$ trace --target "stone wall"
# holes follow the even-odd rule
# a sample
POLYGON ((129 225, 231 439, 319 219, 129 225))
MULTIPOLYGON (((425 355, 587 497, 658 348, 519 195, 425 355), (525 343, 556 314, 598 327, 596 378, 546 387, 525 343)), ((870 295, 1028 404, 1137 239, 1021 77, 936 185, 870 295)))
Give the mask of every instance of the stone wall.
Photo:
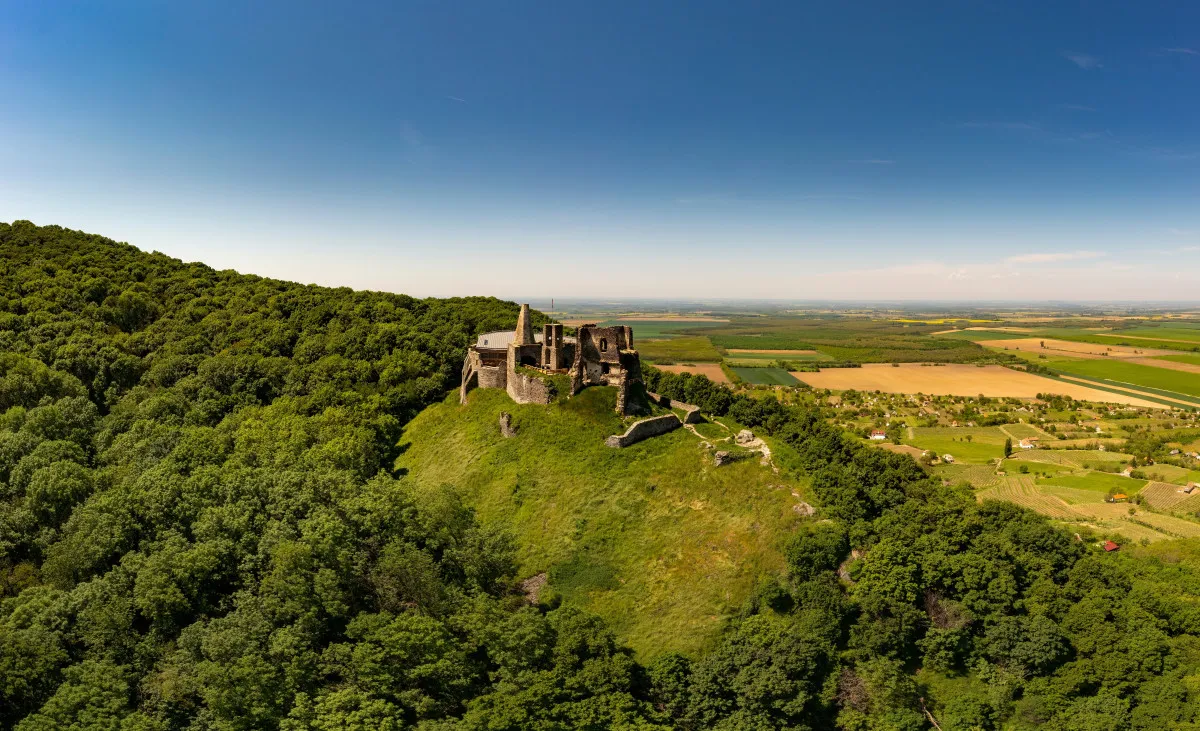
POLYGON ((622 448, 652 437, 667 433, 681 426, 681 421, 674 413, 660 416, 643 419, 633 423, 624 434, 609 436, 605 441, 606 446, 617 448, 622 448))
POLYGON ((478 369, 477 374, 479 388, 494 388, 505 389, 507 384, 506 368, 499 366, 483 366, 478 369))
POLYGON ((516 403, 525 404, 531 403, 542 404, 548 404, 552 402, 554 395, 550 386, 540 378, 516 371, 508 371, 506 389, 508 394, 516 403))
POLYGON ((684 410, 686 413, 682 423, 689 424, 701 423, 703 420, 699 407, 670 399, 670 398, 651 392, 647 392, 647 396, 655 403, 665 408, 676 408, 684 410))

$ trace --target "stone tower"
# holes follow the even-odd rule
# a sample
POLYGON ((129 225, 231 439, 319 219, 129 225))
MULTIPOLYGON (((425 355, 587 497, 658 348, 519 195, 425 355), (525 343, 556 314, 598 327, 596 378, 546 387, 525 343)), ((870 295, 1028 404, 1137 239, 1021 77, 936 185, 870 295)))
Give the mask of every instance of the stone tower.
POLYGON ((528 304, 522 304, 515 330, 513 344, 516 345, 530 345, 535 343, 530 315, 530 309, 528 304))

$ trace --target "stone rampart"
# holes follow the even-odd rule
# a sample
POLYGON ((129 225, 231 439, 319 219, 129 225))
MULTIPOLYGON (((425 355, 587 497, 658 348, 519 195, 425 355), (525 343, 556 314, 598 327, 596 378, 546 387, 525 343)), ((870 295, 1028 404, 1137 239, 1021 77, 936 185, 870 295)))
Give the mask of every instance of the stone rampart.
POLYGON ((655 403, 665 408, 677 408, 686 412, 685 416, 682 421, 686 424, 693 424, 702 422, 703 418, 700 412, 700 407, 673 400, 667 397, 651 392, 647 392, 647 396, 655 403))
POLYGON ((507 380, 506 387, 507 393, 516 403, 525 404, 533 403, 538 404, 551 404, 554 395, 549 384, 537 377, 513 370, 509 370, 506 375, 507 380))
POLYGON ((501 366, 490 367, 488 366, 482 366, 477 371, 478 387, 483 388, 506 388, 506 369, 501 366))
POLYGON ((606 446, 617 448, 623 448, 643 440, 669 432, 680 427, 682 423, 674 413, 643 419, 633 423, 624 434, 608 436, 605 441, 606 446))

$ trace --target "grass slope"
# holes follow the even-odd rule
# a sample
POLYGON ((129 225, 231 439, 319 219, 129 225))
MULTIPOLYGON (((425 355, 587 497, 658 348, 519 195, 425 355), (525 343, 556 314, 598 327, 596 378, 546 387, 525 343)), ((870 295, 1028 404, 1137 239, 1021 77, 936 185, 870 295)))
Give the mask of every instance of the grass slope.
POLYGON ((711 645, 730 617, 735 614, 761 574, 783 569, 778 542, 802 520, 793 509, 800 486, 747 459, 714 469, 697 437, 684 429, 620 450, 603 446, 603 437, 624 430, 613 410, 613 389, 592 388, 558 406, 517 405, 500 390, 474 390, 466 406, 458 406, 457 394, 419 414, 406 429, 397 466, 409 471, 406 478, 419 490, 456 489, 485 524, 504 526, 516 536, 522 577, 548 571, 550 589, 561 594, 564 602, 598 614, 644 659, 669 651, 695 653, 711 645), (498 433, 499 412, 511 412, 518 435, 507 440, 498 433))

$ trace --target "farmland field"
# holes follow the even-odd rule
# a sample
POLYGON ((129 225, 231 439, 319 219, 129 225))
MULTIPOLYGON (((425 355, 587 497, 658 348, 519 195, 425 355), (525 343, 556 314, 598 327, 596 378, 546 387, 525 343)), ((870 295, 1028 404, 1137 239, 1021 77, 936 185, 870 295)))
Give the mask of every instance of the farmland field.
POLYGON ((1086 358, 1133 358, 1166 355, 1170 355, 1170 350, 1137 348, 1126 346, 1101 344, 1035 337, 1036 338, 1010 338, 977 341, 981 346, 1003 350, 1019 350, 1051 356, 1086 358))
POLYGON ((918 427, 912 430, 913 436, 904 441, 924 450, 931 450, 940 455, 950 454, 959 462, 982 464, 1003 456, 1003 444, 1007 436, 996 427, 956 428, 932 427, 928 428, 918 427))
POLYGON ((1193 396, 1200 396, 1200 378, 1193 374, 1133 363, 1124 362, 1118 359, 1083 360, 1073 359, 1048 359, 1043 365, 1070 374, 1100 379, 1193 396))
POLYGON ((695 363, 697 364, 680 365, 676 364, 670 365, 653 365, 660 370, 675 373, 690 373, 696 375, 704 375, 710 380, 716 383, 728 383, 729 379, 724 372, 719 364, 713 363, 695 363))
POLYGON ((1164 361, 1182 363, 1196 365, 1200 365, 1200 354, 1185 354, 1181 353, 1179 354, 1165 355, 1156 357, 1155 360, 1160 360, 1164 361))
POLYGON ((671 338, 689 334, 694 330, 709 328, 723 323, 712 322, 708 320, 684 319, 649 320, 633 319, 616 319, 604 321, 598 324, 605 327, 616 326, 629 326, 633 328, 635 342, 635 346, 640 347, 645 339, 656 339, 671 338))
POLYGON ((859 368, 824 369, 818 373, 794 372, 794 376, 813 387, 840 390, 882 391, 888 393, 920 393, 938 395, 1009 397, 1032 398, 1039 393, 1053 393, 1091 401, 1121 403, 1149 407, 1161 407, 1156 403, 1135 397, 1109 393, 1101 390, 997 366, 978 366, 958 364, 939 366, 924 366, 916 364, 902 364, 898 367, 880 364, 869 364, 859 368))
POLYGON ((1098 492, 1104 494, 1111 490, 1131 496, 1137 493, 1147 484, 1147 480, 1140 480, 1102 472, 1090 472, 1080 475, 1056 475, 1039 480, 1038 485, 1042 484, 1098 492))
POLYGON ((745 382, 755 385, 778 385, 789 386, 797 384, 797 379, 786 371, 779 368, 747 367, 735 367, 731 369, 745 382))
POLYGON ((723 357, 712 345, 706 337, 689 336, 658 340, 637 339, 637 331, 635 331, 635 340, 636 348, 643 359, 650 362, 690 363, 707 362, 719 362, 723 357))

